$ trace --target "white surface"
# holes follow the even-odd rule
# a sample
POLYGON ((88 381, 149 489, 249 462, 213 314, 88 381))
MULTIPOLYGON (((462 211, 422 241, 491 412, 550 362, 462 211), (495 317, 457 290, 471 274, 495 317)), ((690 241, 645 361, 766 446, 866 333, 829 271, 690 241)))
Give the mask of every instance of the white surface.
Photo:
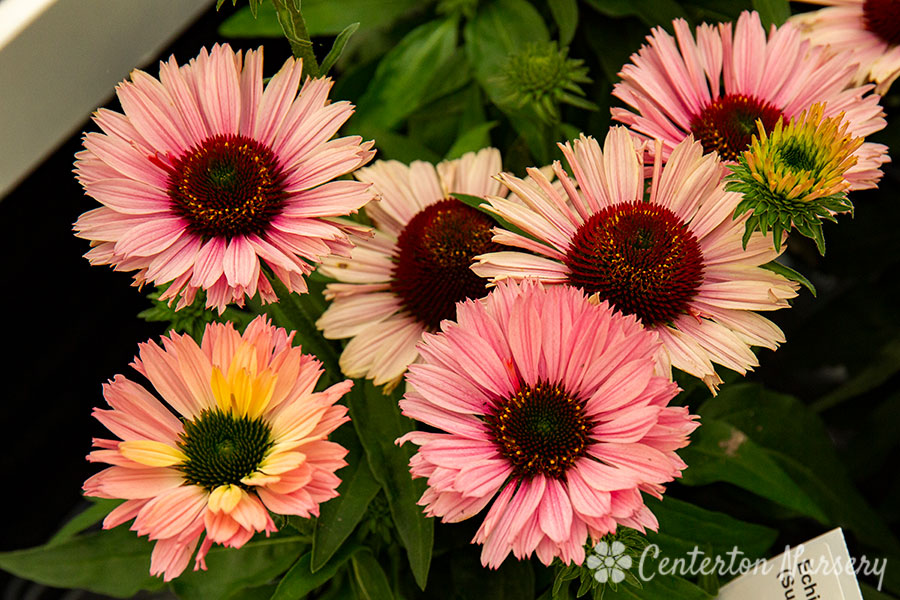
POLYGON ((841 529, 837 528, 793 548, 767 561, 763 567, 744 574, 720 588, 717 600, 784 600, 788 598, 799 600, 863 600, 850 560, 850 556, 841 529))
MULTIPOLYGON (((113 94, 115 85, 127 76, 133 68, 146 66, 168 43, 212 4, 213 0, 1 0, 0 5, 0 199, 64 140, 71 136, 95 108, 105 103, 113 94)), ((157 71, 155 64, 148 69, 154 75, 157 71)))

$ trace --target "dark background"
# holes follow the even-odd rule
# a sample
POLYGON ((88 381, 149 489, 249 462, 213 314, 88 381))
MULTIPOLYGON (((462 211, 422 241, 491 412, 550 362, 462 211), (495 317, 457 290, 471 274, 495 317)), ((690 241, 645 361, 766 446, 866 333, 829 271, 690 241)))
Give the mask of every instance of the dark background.
MULTIPOLYGON (((136 315, 151 305, 145 296, 152 288, 139 291, 131 285, 133 276, 104 267, 93 267, 81 256, 90 249, 87 241, 73 237, 72 225, 80 214, 98 206, 97 202, 84 195, 72 172, 75 153, 81 150, 81 131, 98 131, 86 114, 82 127, 0 202, 0 249, 3 289, 0 312, 6 324, 3 369, 4 388, 0 397, 0 439, 5 447, 0 462, 7 507, 0 537, 0 552, 43 544, 66 521, 84 507, 80 489, 85 479, 100 469, 83 459, 91 449, 91 437, 109 435, 91 416, 92 406, 105 406, 100 385, 118 374, 141 377, 128 366, 138 349, 137 343, 158 337, 165 329, 164 323, 147 323, 136 315)), ((158 56, 166 59, 173 53, 181 64, 196 56, 200 48, 221 41, 216 29, 234 10, 228 2, 218 14, 213 7, 158 56)), ((265 42, 266 76, 271 76, 291 53, 285 40, 230 40, 234 47, 255 48, 265 42)), ((157 59, 140 67, 157 77, 157 59)), ((7 590, 6 598, 24 598, 25 592, 7 590)), ((5 587, 9 577, 0 570, 0 591, 5 587)), ((14 152, 14 144, 4 139, 4 152, 14 152)), ((113 96, 105 107, 121 111, 113 96)))

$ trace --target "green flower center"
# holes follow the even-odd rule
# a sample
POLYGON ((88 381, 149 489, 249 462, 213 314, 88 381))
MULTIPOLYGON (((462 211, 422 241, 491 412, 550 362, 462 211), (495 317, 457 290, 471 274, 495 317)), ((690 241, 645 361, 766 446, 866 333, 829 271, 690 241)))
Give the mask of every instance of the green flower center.
POLYGON ((232 414, 216 410, 202 412, 195 420, 184 422, 184 431, 178 445, 187 457, 186 461, 179 467, 188 482, 211 491, 219 486, 231 484, 246 487, 239 482, 256 470, 273 444, 271 427, 260 418, 238 417, 232 414))
POLYGON ((783 164, 795 172, 813 172, 819 170, 819 165, 815 155, 810 153, 808 148, 793 139, 778 150, 779 157, 783 164))
POLYGON ((558 385, 540 381, 534 386, 524 385, 515 395, 498 403, 493 413, 488 415, 485 420, 489 431, 499 451, 513 465, 513 475, 518 478, 529 478, 539 473, 555 478, 560 479, 579 456, 584 456, 593 422, 584 413, 583 404, 558 385))

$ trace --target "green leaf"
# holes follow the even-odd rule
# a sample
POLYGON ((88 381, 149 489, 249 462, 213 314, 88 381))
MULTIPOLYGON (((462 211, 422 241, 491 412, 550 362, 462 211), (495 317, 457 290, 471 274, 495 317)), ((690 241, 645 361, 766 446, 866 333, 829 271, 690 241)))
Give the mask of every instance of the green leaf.
POLYGON ((462 133, 455 141, 453 145, 447 153, 445 159, 449 160, 461 157, 465 153, 478 150, 490 146, 490 141, 489 132, 498 125, 498 121, 489 121, 475 126, 462 133))
POLYGON ((355 554, 351 560, 358 595, 361 600, 392 600, 393 596, 388 579, 372 552, 367 549, 355 554))
POLYGON ((370 502, 380 490, 380 486, 372 474, 362 449, 351 428, 339 428, 330 436, 331 440, 340 444, 350 451, 345 460, 349 465, 340 470, 341 483, 338 489, 339 496, 322 505, 314 533, 312 555, 310 566, 311 571, 315 572, 324 566, 347 539, 363 517, 370 502))
POLYGON ((900 369, 900 339, 895 339, 886 343, 861 371, 836 389, 821 398, 811 405, 811 409, 816 412, 822 412, 839 404, 849 399, 857 397, 876 388, 890 380, 900 369))
POLYGON ((360 126, 357 132, 365 138, 376 140, 379 155, 379 159, 392 159, 407 163, 417 160, 423 160, 436 163, 442 160, 440 156, 420 143, 419 141, 407 136, 375 126, 366 122, 360 126))
POLYGON ((356 22, 348 26, 337 35, 331 49, 320 66, 320 76, 325 76, 341 56, 346 45, 352 35, 359 27, 360 23, 356 22))
POLYGON ((630 59, 630 55, 636 51, 641 46, 649 32, 644 24, 636 19, 620 19, 598 18, 594 15, 591 21, 591 27, 592 35, 587 36, 587 42, 607 78, 611 82, 619 81, 618 73, 621 69, 630 59))
POLYGON ((457 41, 457 24, 455 19, 443 19, 426 23, 413 30, 381 60, 366 91, 359 100, 353 121, 354 127, 361 127, 365 124, 379 128, 392 129, 422 105, 422 101, 431 91, 430 86, 435 72, 440 72, 441 66, 453 56, 457 41))
POLYGON ((824 425, 819 418, 798 400, 790 396, 773 392, 755 384, 741 384, 724 387, 717 397, 706 402, 699 410, 705 424, 709 418, 726 422, 744 432, 822 509, 830 521, 853 531, 859 539, 873 546, 892 551, 900 550, 900 543, 892 536, 888 527, 860 495, 843 467, 824 425))
POLYGON ((261 307, 261 311, 271 316, 275 323, 295 333, 294 344, 300 344, 304 352, 314 354, 323 364, 325 370, 322 376, 322 383, 337 381, 341 373, 339 362, 340 351, 335 343, 322 337, 314 324, 322 312, 322 307, 313 293, 301 294, 289 293, 284 285, 277 277, 268 276, 279 301, 261 307))
MULTIPOLYGON (((389 25, 424 4, 421 0, 341 0, 337 3, 333 0, 303 0, 302 7, 309 35, 314 36, 336 36, 354 22, 360 22, 363 30, 371 30, 389 25)), ((250 7, 243 8, 224 21, 219 29, 220 36, 232 38, 252 38, 257 37, 280 38, 283 34, 274 5, 270 2, 259 4, 258 15, 254 17, 250 7)))
POLYGON ((490 205, 481 197, 458 193, 450 194, 465 204, 482 212, 491 217, 501 227, 530 239, 535 239, 531 235, 490 210, 490 205))
POLYGON ((308 545, 308 540, 295 536, 254 540, 237 549, 227 548, 216 545, 212 547, 206 557, 207 571, 193 571, 189 569, 172 582, 172 587, 180 599, 189 600, 206 600, 212 598, 224 598, 237 590, 262 585, 284 572, 293 564, 308 545))
POLYGON ((577 0, 549 0, 548 4, 554 19, 557 24, 559 31, 558 37, 560 46, 568 46, 574 37, 578 22, 578 9, 577 0))
POLYGON ((280 38, 283 34, 274 5, 270 1, 261 5, 255 17, 249 7, 244 7, 228 18, 221 24, 218 31, 219 35, 228 38, 280 38))
POLYGON ((392 517, 402 543, 406 549, 411 568, 419 587, 424 589, 428 576, 432 552, 434 529, 434 520, 425 517, 417 503, 426 487, 424 479, 413 480, 409 472, 409 461, 414 451, 408 444, 402 447, 395 445, 395 440, 412 429, 412 422, 400 413, 397 394, 385 397, 369 380, 357 383, 348 395, 351 418, 364 448, 373 474, 381 485, 389 504, 392 517))
POLYGON ((895 597, 883 592, 879 591, 874 587, 863 582, 859 582, 861 592, 864 600, 896 600, 895 597))
POLYGON ((277 583, 270 583, 261 586, 246 588, 235 591, 232 595, 227 596, 227 600, 270 600, 277 587, 277 583))
POLYGON ((0 553, 0 568, 19 577, 53 587, 82 589, 119 598, 128 598, 143 590, 157 590, 164 586, 163 580, 149 575, 151 544, 146 538, 138 538, 136 534, 125 527, 118 527, 113 529, 79 536, 59 543, 23 550, 0 553))
POLYGON ((663 575, 653 572, 652 567, 644 569, 653 578, 648 581, 641 579, 641 588, 619 584, 616 590, 607 588, 603 596, 604 600, 634 599, 641 600, 712 600, 712 596, 699 587, 679 577, 671 575, 663 575))
POLYGON ((682 478, 684 484, 693 486, 719 482, 730 483, 825 523, 829 522, 826 515, 774 460, 745 433, 725 422, 711 418, 704 418, 701 426, 692 434, 691 444, 678 453, 689 466, 682 478))
MULTIPOLYGON (((475 18, 467 23, 464 32, 466 51, 479 79, 483 84, 488 83, 491 78, 501 74, 509 56, 519 51, 525 42, 532 43, 548 42, 550 38, 548 29, 540 15, 533 5, 526 0, 493 0, 480 3, 475 18)), ((493 86, 485 86, 485 90, 490 94, 493 86)))
POLYGON ((763 557, 774 542, 779 533, 774 529, 738 520, 726 514, 707 510, 667 495, 662 501, 648 497, 644 502, 657 518, 660 524, 658 533, 648 531, 647 540, 658 545, 665 556, 683 556, 696 547, 702 548, 709 546, 707 554, 724 555, 737 546, 745 557, 752 559, 763 557))
POLYGON ((46 546, 52 546, 68 540, 105 518, 108 513, 124 501, 121 500, 87 497, 91 504, 65 524, 62 528, 55 533, 47 543, 46 546))
POLYGON ((549 32, 545 23, 533 5, 525 0, 494 0, 479 4, 477 15, 467 23, 464 29, 466 55, 475 72, 476 78, 491 101, 508 115, 514 128, 526 141, 535 161, 545 165, 552 142, 546 129, 533 115, 533 110, 528 106, 520 108, 510 105, 503 86, 499 84, 505 75, 507 62, 511 55, 520 51, 524 43, 545 43, 550 41, 549 32))
POLYGON ((427 5, 429 1, 415 0, 303 0, 303 12, 311 35, 336 35, 353 22, 360 22, 365 30, 385 27, 427 5))
MULTIPOLYGON (((671 30, 671 22, 678 18, 688 18, 680 4, 674 0, 586 0, 587 4, 604 15, 613 17, 638 16, 647 26, 662 26, 671 30)), ((629 48, 630 53, 638 48, 629 48)))
POLYGON ((348 561, 353 554, 362 549, 358 544, 346 544, 321 568, 314 572, 310 569, 312 552, 304 554, 290 570, 285 574, 270 600, 296 600, 304 597, 310 592, 323 585, 333 578, 341 567, 348 561))
POLYGON ((817 294, 815 286, 804 276, 800 273, 792 268, 773 260, 760 267, 780 275, 791 281, 798 283, 808 289, 815 298, 817 294))
POLYGON ((450 580, 445 585, 450 585, 459 598, 484 598, 492 600, 518 600, 535 598, 535 573, 529 561, 505 560, 497 570, 486 570, 480 563, 479 552, 456 551, 451 554, 449 562, 450 580))
POLYGON ((763 26, 767 31, 771 25, 781 26, 791 14, 790 8, 788 0, 752 0, 752 6, 759 14, 763 26))

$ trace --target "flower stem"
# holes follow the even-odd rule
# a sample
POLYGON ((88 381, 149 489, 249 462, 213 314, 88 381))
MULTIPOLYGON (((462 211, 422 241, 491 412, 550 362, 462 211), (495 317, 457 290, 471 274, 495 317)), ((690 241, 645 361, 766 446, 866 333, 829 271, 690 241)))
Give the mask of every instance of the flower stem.
POLYGON ((303 60, 303 77, 319 77, 319 66, 313 51, 312 44, 300 8, 300 0, 273 0, 279 22, 292 50, 294 57, 303 60))

